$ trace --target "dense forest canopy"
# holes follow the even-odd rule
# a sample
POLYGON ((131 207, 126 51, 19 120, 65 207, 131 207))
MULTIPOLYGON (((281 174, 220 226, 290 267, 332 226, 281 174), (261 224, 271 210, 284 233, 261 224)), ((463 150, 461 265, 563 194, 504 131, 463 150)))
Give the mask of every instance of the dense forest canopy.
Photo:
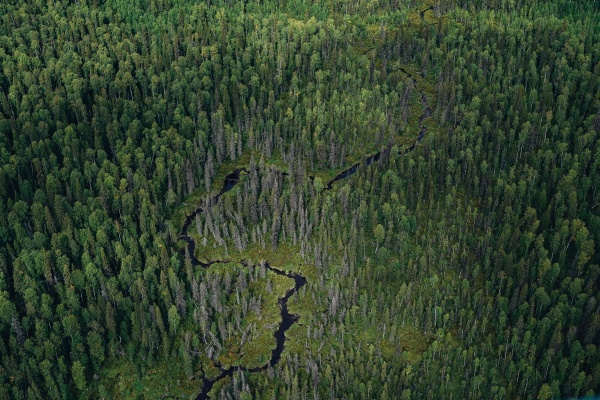
POLYGON ((382 399, 439 398, 548 399, 600 395, 600 12, 597 1, 536 0, 448 1, 367 0, 291 1, 26 1, 14 0, 0 6, 0 399, 123 398, 313 398, 382 399))

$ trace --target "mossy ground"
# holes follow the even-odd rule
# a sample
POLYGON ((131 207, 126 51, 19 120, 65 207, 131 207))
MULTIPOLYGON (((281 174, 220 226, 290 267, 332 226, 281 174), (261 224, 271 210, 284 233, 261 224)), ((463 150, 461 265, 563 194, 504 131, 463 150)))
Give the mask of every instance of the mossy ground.
MULTIPOLYGON (((224 343, 224 351, 219 356, 216 361, 223 367, 237 366, 251 369, 264 366, 270 358, 272 351, 277 346, 273 334, 281 322, 281 318, 278 303, 278 299, 284 296, 286 292, 294 286, 294 282, 289 278, 279 275, 267 270, 267 277, 271 282, 270 291, 266 285, 266 280, 260 280, 249 284, 249 289, 254 295, 262 298, 262 307, 259 313, 249 312, 241 325, 242 329, 232 332, 231 336, 224 343), (243 331, 252 325, 256 328, 257 334, 252 336, 242 344, 243 331)), ((220 268, 229 268, 231 264, 218 264, 220 268)))
POLYGON ((189 380, 180 360, 172 358, 140 373, 129 360, 113 360, 104 367, 98 381, 98 385, 89 390, 87 398, 92 399, 104 398, 109 399, 155 399, 165 397, 179 399, 187 399, 194 398, 199 388, 198 380, 189 380))

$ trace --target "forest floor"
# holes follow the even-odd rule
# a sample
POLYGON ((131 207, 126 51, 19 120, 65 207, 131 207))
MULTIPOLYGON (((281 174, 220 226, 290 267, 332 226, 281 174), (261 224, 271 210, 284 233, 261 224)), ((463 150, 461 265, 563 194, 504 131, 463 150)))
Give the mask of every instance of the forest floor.
POLYGON ((134 364, 121 358, 110 362, 103 368, 99 377, 99 394, 105 398, 118 399, 153 398, 174 398, 187 399, 195 397, 198 391, 198 382, 188 378, 179 358, 171 358, 149 370, 137 371, 134 364))

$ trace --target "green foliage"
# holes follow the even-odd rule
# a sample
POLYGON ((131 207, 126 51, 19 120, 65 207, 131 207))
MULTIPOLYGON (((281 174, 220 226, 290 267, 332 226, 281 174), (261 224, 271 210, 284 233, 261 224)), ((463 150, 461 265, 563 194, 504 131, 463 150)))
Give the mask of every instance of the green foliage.
POLYGON ((73 381, 78 390, 84 391, 86 387, 86 383, 85 372, 81 362, 77 361, 75 361, 72 366, 72 373, 73 381))
POLYGON ((374 236, 377 243, 379 245, 382 243, 385 237, 385 231, 382 225, 381 224, 377 224, 377 225, 374 229, 374 236))
POLYGON ((0 11, 0 398, 190 397, 200 390, 202 377, 215 380, 226 367, 236 366, 236 372, 214 384, 213 398, 564 398, 600 392, 600 286, 600 23, 595 2, 537 1, 410 2, 406 1, 247 2, 115 1, 101 2, 3 2, 0 11), (278 301, 294 282, 261 266, 263 261, 306 277, 307 285, 288 299, 287 308, 300 317, 287 331, 281 362, 267 368, 281 314, 278 301), (180 235, 184 219, 200 206, 203 210, 186 226, 196 250, 191 255, 180 235), (230 172, 242 168, 237 186, 214 201, 230 172), (331 180, 359 162, 355 173, 339 181, 331 180), (204 269, 193 261, 219 261, 204 269), (365 157, 378 153, 367 168, 365 157))

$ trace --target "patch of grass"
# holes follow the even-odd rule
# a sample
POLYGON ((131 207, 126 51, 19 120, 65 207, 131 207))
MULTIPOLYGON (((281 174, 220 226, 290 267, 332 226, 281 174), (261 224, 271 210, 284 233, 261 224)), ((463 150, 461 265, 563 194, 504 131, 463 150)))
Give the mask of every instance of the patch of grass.
POLYGON ((267 261, 273 266, 282 270, 298 272, 309 279, 316 278, 316 272, 315 268, 305 264, 301 257, 299 247, 290 243, 281 243, 275 250, 270 244, 266 244, 264 249, 259 243, 249 244, 243 251, 236 251, 232 243, 227 244, 228 251, 225 253, 225 247, 221 246, 214 246, 214 241, 208 241, 206 246, 202 246, 202 238, 195 231, 189 233, 196 242, 196 251, 195 255, 198 260, 205 262, 218 259, 241 263, 243 261, 253 264, 257 264, 263 261, 267 261))
POLYGON ((231 383, 231 377, 224 377, 226 378, 220 380, 216 382, 211 390, 208 394, 210 399, 217 399, 220 392, 222 388, 229 386, 231 383))
POLYGON ((217 378, 221 373, 221 370, 211 361, 206 361, 203 367, 204 377, 209 380, 217 378))
MULTIPOLYGON (((276 346, 274 334, 281 322, 281 313, 278 302, 294 285, 294 280, 288 277, 279 275, 267 269, 266 279, 259 279, 254 282, 249 282, 248 290, 256 297, 262 298, 260 312, 248 311, 240 325, 241 329, 230 332, 230 336, 223 344, 224 351, 216 358, 216 363, 224 368, 239 366, 250 369, 264 366, 270 360, 272 351, 276 346), (246 334, 246 340, 241 339, 246 334)), ((219 274, 234 273, 236 269, 250 267, 243 267, 237 261, 248 260, 244 253, 238 253, 231 257, 233 262, 212 264, 209 273, 219 274)), ((204 369, 207 378, 218 376, 219 371, 211 361, 204 369)), ((283 266, 276 266, 279 269, 299 271, 298 265, 288 263, 283 266)), ((269 257, 269 262, 274 265, 273 258, 277 261, 278 257, 269 257)), ((269 254, 259 253, 266 256, 278 254, 274 252, 269 254)), ((258 259, 250 263, 258 264, 258 259)))
POLYGON ((267 290, 267 279, 262 279, 250 284, 249 289, 256 296, 260 296, 262 300, 260 312, 256 313, 249 311, 242 324, 242 331, 233 332, 232 336, 224 343, 225 352, 218 357, 217 362, 226 368, 230 366, 242 366, 250 369, 263 366, 270 359, 271 353, 276 345, 274 334, 281 321, 278 299, 284 296, 294 283, 292 279, 267 271, 267 277, 271 282, 271 291, 267 290), (247 340, 242 344, 242 334, 249 326, 253 326, 247 340))
POLYGON ((433 339, 433 335, 425 334, 414 327, 406 326, 399 331, 401 349, 407 352, 407 360, 412 363, 419 361, 423 352, 425 351, 433 339))
POLYGON ((115 399, 155 399, 164 397, 184 399, 194 398, 199 389, 199 382, 195 380, 189 380, 179 359, 169 359, 150 369, 144 371, 140 377, 134 365, 127 360, 113 360, 104 367, 96 384, 90 389, 87 398, 92 399, 106 398, 115 399))
POLYGON ((270 359, 273 350, 276 346, 276 342, 274 336, 276 330, 281 322, 281 313, 278 304, 278 299, 284 296, 286 292, 294 286, 294 282, 292 279, 269 272, 272 283, 272 289, 270 293, 265 289, 263 284, 261 293, 263 300, 262 318, 258 319, 254 314, 253 319, 248 322, 254 323, 258 330, 258 334, 254 336, 251 340, 245 343, 241 350, 242 355, 241 362, 245 367, 251 368, 264 366, 270 359))

